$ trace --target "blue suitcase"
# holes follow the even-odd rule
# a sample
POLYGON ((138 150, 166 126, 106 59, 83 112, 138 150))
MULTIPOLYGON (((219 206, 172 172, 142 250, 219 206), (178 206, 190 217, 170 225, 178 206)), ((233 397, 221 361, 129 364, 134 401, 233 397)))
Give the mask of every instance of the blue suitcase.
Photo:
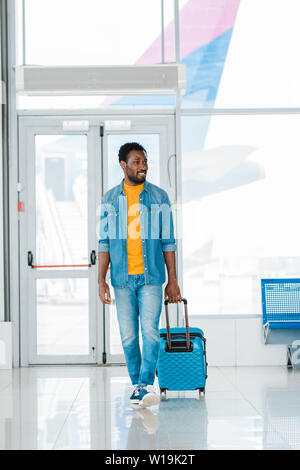
POLYGON ((157 367, 157 373, 161 396, 166 396, 166 390, 199 390, 199 395, 205 394, 205 389, 207 374, 206 349, 206 340, 202 330, 198 328, 190 328, 188 320, 187 303, 187 299, 181 299, 184 303, 185 313, 185 328, 170 328, 168 310, 168 300, 165 300, 166 322, 166 328, 160 329, 160 350, 157 367))

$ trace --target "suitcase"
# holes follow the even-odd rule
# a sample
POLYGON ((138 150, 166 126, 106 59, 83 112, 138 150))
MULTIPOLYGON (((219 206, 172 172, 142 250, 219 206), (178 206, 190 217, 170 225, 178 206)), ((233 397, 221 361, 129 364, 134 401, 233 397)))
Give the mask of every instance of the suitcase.
POLYGON ((185 328, 170 328, 168 310, 168 300, 165 300, 166 328, 160 329, 160 350, 157 367, 157 372, 160 391, 161 396, 166 397, 166 390, 199 390, 199 395, 205 394, 205 389, 207 374, 206 349, 206 340, 202 330, 198 328, 190 328, 188 319, 187 300, 183 298, 185 313, 185 328))

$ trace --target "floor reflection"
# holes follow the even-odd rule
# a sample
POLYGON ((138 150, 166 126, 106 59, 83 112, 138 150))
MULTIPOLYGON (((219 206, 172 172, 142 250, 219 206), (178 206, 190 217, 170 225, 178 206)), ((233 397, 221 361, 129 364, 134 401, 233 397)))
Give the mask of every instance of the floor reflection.
POLYGON ((128 435, 127 449, 144 449, 148 450, 155 449, 202 449, 207 447, 207 413, 205 401, 195 398, 190 399, 182 398, 171 398, 160 402, 157 410, 134 408, 132 420, 128 435))
POLYGON ((0 449, 118 449, 137 450, 186 449, 300 449, 300 371, 288 372, 284 367, 272 367, 210 368, 205 397, 199 397, 196 392, 168 392, 166 400, 151 408, 141 408, 130 404, 131 385, 125 367, 42 367, 15 369, 9 374, 0 370, 0 449))

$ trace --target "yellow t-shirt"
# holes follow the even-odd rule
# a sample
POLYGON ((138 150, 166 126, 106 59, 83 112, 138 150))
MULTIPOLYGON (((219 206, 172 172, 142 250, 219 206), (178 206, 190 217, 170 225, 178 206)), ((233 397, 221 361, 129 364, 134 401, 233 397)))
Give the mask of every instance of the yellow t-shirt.
POLYGON ((140 227, 139 206, 139 196, 143 189, 144 183, 134 186, 130 186, 123 182, 124 193, 127 197, 127 244, 128 266, 128 274, 133 275, 145 273, 144 272, 140 227))

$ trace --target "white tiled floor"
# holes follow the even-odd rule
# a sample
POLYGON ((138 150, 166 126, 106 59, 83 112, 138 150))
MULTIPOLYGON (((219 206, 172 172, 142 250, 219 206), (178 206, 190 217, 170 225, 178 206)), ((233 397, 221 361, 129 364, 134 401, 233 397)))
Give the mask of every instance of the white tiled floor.
POLYGON ((187 449, 300 449, 300 370, 289 371, 283 367, 209 367, 205 399, 199 398, 196 392, 169 392, 166 399, 150 409, 132 409, 129 402, 131 389, 126 367, 49 366, 14 369, 10 371, 0 371, 0 449, 187 449))

